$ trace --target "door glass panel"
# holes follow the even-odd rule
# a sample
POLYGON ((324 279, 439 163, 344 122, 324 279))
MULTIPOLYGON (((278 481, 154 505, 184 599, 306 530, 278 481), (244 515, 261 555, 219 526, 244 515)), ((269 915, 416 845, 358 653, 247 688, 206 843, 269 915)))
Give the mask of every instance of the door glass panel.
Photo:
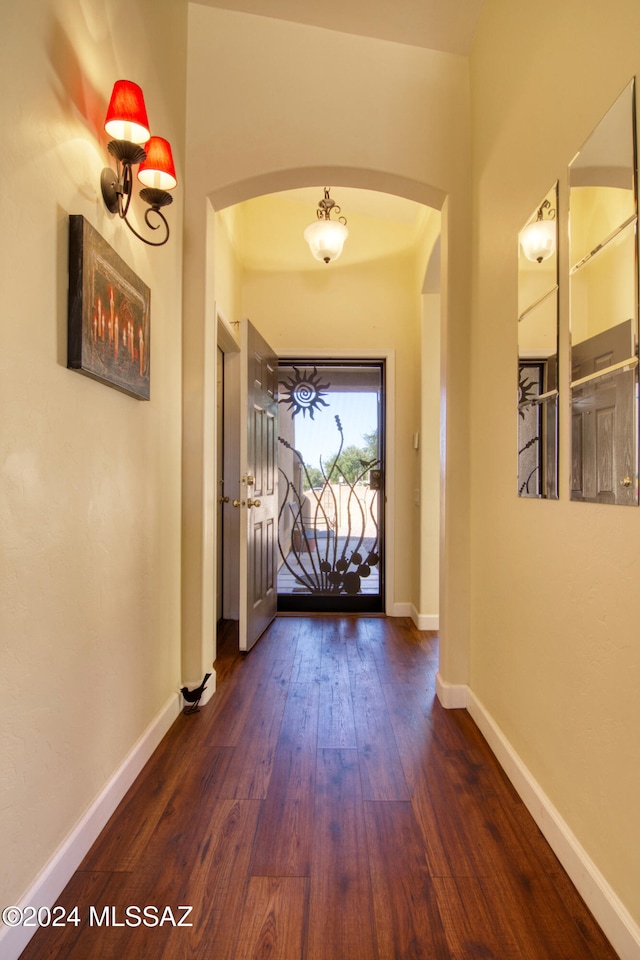
POLYGON ((383 559, 381 509, 383 498, 383 456, 382 449, 383 367, 381 363, 344 363, 306 360, 279 364, 279 535, 278 610, 383 610, 383 559))

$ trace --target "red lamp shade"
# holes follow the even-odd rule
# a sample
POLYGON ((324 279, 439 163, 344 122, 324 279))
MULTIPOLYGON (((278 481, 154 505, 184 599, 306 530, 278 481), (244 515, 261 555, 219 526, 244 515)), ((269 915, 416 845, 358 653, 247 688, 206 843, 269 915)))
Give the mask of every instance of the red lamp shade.
POLYGON ((124 80, 118 80, 114 85, 105 121, 105 129, 112 138, 142 144, 148 140, 150 135, 148 119, 142 89, 132 81, 124 80))
POLYGON ((175 168, 170 145, 168 141, 160 137, 152 136, 145 145, 146 159, 139 165, 138 176, 139 180, 147 187, 163 190, 172 190, 177 184, 175 168))

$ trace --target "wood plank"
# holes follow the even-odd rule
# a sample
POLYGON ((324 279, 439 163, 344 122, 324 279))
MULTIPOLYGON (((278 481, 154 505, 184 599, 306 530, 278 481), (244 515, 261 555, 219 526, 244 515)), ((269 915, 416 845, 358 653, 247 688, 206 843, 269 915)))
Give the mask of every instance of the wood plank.
POLYGON ((374 904, 375 929, 380 957, 407 960, 452 960, 438 910, 433 883, 427 871, 421 834, 410 803, 394 802, 365 802, 364 806, 374 904))
MULTIPOLYGON (((21 955, 21 960, 49 960, 54 957, 87 957, 97 955, 92 952, 99 944, 101 932, 89 926, 89 906, 99 902, 104 898, 106 889, 113 881, 112 875, 106 872, 77 871, 56 900, 56 904, 65 908, 65 919, 77 905, 80 923, 70 922, 61 927, 40 927, 21 955)), ((121 886, 126 882, 128 875, 120 872, 115 878, 115 883, 121 886)))
POLYGON ((499 795, 501 800, 506 803, 522 804, 521 800, 478 727, 466 710, 450 711, 451 716, 447 718, 450 731, 456 730, 456 735, 460 736, 464 752, 475 758, 478 777, 491 786, 491 790, 499 795))
POLYGON ((351 749, 357 746, 350 679, 345 644, 337 637, 323 637, 320 688, 320 702, 318 736, 318 749, 351 749))
POLYGON ((407 785, 380 682, 361 673, 362 679, 354 679, 352 688, 356 734, 364 800, 392 800, 402 801, 410 799, 410 791, 407 785))
POLYGON ((316 802, 313 838, 313 852, 310 887, 309 924, 307 956, 310 960, 335 960, 343 957, 352 960, 377 960, 378 956, 375 938, 368 856, 357 753, 353 750, 319 750, 316 778, 316 802))
MULTIPOLYGON (((242 919, 248 881, 249 862, 260 809, 261 801, 220 799, 212 805, 206 821, 198 820, 201 835, 192 854, 181 839, 178 843, 165 843, 167 857, 163 863, 154 857, 154 869, 149 876, 146 870, 139 873, 137 888, 129 887, 129 897, 145 898, 153 890, 155 903, 193 905, 191 929, 170 928, 159 936, 160 930, 151 930, 156 936, 154 948, 162 947, 162 952, 148 954, 149 958, 161 957, 167 960, 204 960, 211 957, 213 944, 216 960, 232 960, 242 919)), ((131 952, 136 957, 146 955, 131 952)))
POLYGON ((617 960, 617 955, 607 940, 597 922, 578 892, 524 805, 520 803, 509 806, 505 814, 514 820, 514 829, 522 841, 525 848, 524 858, 551 881, 560 902, 580 934, 593 957, 602 960, 617 960))
POLYGON ((434 749, 431 727, 424 714, 422 699, 410 683, 384 683, 382 687, 391 728, 393 732, 409 792, 412 796, 416 785, 421 778, 424 769, 428 762, 429 753, 434 749))
POLYGON ((289 624, 285 618, 276 618, 269 626, 251 651, 251 657, 246 656, 247 664, 251 664, 253 669, 258 668, 266 671, 277 661, 292 663, 296 650, 296 633, 300 626, 300 620, 294 618, 289 624))
MULTIPOLYGON (((243 748, 235 751, 220 787, 220 795, 232 798, 262 799, 266 797, 287 696, 288 679, 293 664, 275 661, 267 678, 258 684, 242 729, 243 748)), ((255 656, 255 649, 250 656, 255 656)))
POLYGON ((252 877, 249 883, 234 955, 234 960, 299 960, 303 955, 303 945, 306 934, 306 928, 309 880, 305 878, 274 877, 252 877))
POLYGON ((194 713, 193 717, 179 717, 114 812, 100 836, 80 866, 80 870, 89 872, 105 869, 125 871, 133 868, 144 850, 165 806, 189 764, 189 753, 186 747, 196 725, 190 720, 198 720, 200 716, 194 713))
POLYGON ((216 674, 217 688, 231 678, 240 664, 243 658, 239 651, 238 630, 238 621, 224 620, 218 624, 216 634, 216 659, 214 663, 216 674))
POLYGON ((501 868, 503 862, 499 846, 501 835, 494 822, 493 809, 489 802, 490 798, 478 788, 474 770, 463 752, 449 752, 444 756, 433 750, 426 759, 425 767, 414 788, 413 802, 416 818, 421 827, 427 848, 434 861, 428 861, 433 876, 478 877, 486 876, 501 868))
POLYGON ((425 645, 423 634, 417 630, 409 618, 395 618, 391 619, 371 619, 366 621, 366 629, 370 638, 376 640, 373 650, 381 682, 409 682, 426 685, 429 671, 437 665, 437 657, 431 645, 425 645))
MULTIPOLYGON (((482 804, 487 810, 486 814, 491 836, 488 844, 479 836, 478 848, 484 852, 488 860, 490 878, 485 883, 485 888, 489 883, 497 899, 503 904, 505 923, 510 923, 517 936, 521 955, 536 960, 554 960, 558 957, 591 956, 587 940, 579 924, 575 923, 560 890, 562 885, 557 883, 553 875, 547 875, 538 862, 529 841, 537 829, 531 817, 525 829, 523 820, 517 820, 510 815, 516 806, 498 802, 486 793, 482 804)), ((573 885, 569 902, 577 903, 580 899, 573 885)), ((599 957, 615 957, 615 953, 595 953, 599 957)), ((599 939, 593 938, 590 942, 597 944, 599 939)))
MULTIPOLYGON (((183 811, 191 807, 194 813, 198 810, 193 798, 206 797, 210 799, 217 796, 217 784, 230 761, 230 750, 223 748, 199 747, 198 752, 198 763, 194 764, 189 753, 183 751, 183 759, 165 777, 164 781, 156 779, 161 775, 153 765, 149 774, 134 785, 136 789, 125 797, 82 864, 82 870, 132 870, 148 856, 149 845, 167 814, 167 809, 183 811)), ((165 758, 170 764, 173 752, 165 758)))
POLYGON ((235 747, 240 741, 243 731, 248 720, 260 681, 260 672, 255 670, 238 670, 234 676, 233 682, 227 681, 219 685, 208 706, 208 731, 206 742, 208 746, 226 746, 235 747))
POLYGON ((528 953, 531 943, 523 944, 512 924, 498 892, 485 879, 469 878, 442 878, 433 881, 437 904, 451 956, 459 960, 532 960, 536 960, 536 956, 528 953))
POLYGON ((321 632, 316 624, 316 620, 312 618, 296 621, 297 630, 296 637, 296 647, 293 667, 290 680, 295 683, 302 683, 319 682, 321 675, 321 659, 322 655, 321 632))
POLYGON ((319 684, 290 684, 280 735, 275 755, 274 767, 266 799, 262 808, 250 866, 251 876, 309 876, 310 872, 314 806, 319 692, 319 684))

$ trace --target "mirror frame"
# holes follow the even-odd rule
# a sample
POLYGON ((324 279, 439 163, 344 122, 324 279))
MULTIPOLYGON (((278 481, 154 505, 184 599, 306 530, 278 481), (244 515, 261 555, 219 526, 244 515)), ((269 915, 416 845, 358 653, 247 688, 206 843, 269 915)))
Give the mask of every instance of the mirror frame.
POLYGON ((638 340, 639 318, 638 245, 638 188, 635 78, 626 86, 585 142, 568 167, 569 211, 569 264, 571 407, 571 500, 638 506, 638 340), (578 236, 577 189, 590 188, 593 192, 581 201, 581 215, 586 223, 602 218, 604 235, 592 237, 573 252, 570 241, 578 236), (608 325, 597 324, 588 337, 576 338, 578 300, 587 314, 590 305, 612 319, 608 325), (620 213, 607 217, 602 211, 615 210, 612 194, 598 194, 597 187, 625 189, 631 172, 632 203, 620 203, 620 213), (579 165, 580 156, 599 140, 604 144, 602 159, 584 168, 579 165), (624 270, 623 282, 629 285, 622 305, 609 303, 610 293, 624 288, 617 279, 624 270), (626 108, 621 144, 613 143, 610 131, 626 108), (605 268, 618 253, 615 280, 607 285, 605 268), (631 158, 631 168, 615 164, 616 148, 631 158), (597 171, 596 183, 584 182, 584 175, 574 176, 581 169, 597 171), (633 232, 633 249, 620 257, 625 239, 630 239, 633 232), (623 313, 626 306, 633 310, 631 318, 623 313))
POLYGON ((557 180, 525 223, 518 237, 518 497, 538 499, 558 499, 558 455, 559 413, 558 373, 559 329, 558 184, 557 180), (523 347, 523 325, 544 310, 551 312, 553 331, 553 351, 523 347), (543 282, 533 295, 528 290, 526 280, 544 262, 551 261, 553 257, 553 261, 548 284, 543 282), (527 244, 533 234, 533 247, 527 244))

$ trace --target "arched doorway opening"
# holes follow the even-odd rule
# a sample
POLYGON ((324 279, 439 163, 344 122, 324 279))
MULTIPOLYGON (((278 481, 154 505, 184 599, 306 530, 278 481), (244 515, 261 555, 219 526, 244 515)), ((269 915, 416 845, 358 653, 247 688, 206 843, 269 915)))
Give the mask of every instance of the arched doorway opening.
MULTIPOLYGON (((275 348, 284 355, 335 354, 353 356, 374 352, 389 354, 402 370, 401 399, 392 419, 397 443, 392 459, 402 486, 391 498, 387 547, 393 551, 385 611, 394 616, 412 616, 420 628, 437 628, 437 584, 434 607, 424 610, 421 575, 426 550, 432 550, 431 572, 437 571, 437 523, 426 524, 433 533, 426 549, 421 538, 427 503, 438 514, 432 483, 428 501, 424 497, 422 472, 430 441, 439 436, 438 414, 426 434, 421 427, 427 411, 422 402, 421 363, 424 322, 423 286, 429 262, 434 276, 433 250, 440 233, 440 211, 423 201, 442 202, 441 193, 423 185, 368 171, 310 170, 280 172, 215 191, 207 200, 206 215, 200 219, 206 235, 206 255, 203 265, 208 277, 203 310, 213 321, 204 338, 205 355, 214 358, 221 322, 227 336, 239 311, 261 326, 264 303, 270 304, 265 327, 276 334, 275 348), (330 183, 351 223, 358 216, 343 199, 342 192, 351 199, 348 187, 338 185, 342 182, 367 182, 367 190, 357 186, 352 193, 370 194, 379 204, 420 205, 431 223, 411 255, 406 250, 389 254, 389 271, 396 286, 415 300, 409 320, 405 301, 396 310, 388 290, 381 292, 381 260, 372 257, 368 267, 361 263, 339 266, 340 292, 330 290, 336 281, 319 272, 273 266, 273 244, 264 238, 283 232, 284 218, 276 214, 283 204, 295 205, 290 193, 302 190, 300 185, 314 183, 314 203, 308 203, 302 226, 313 218, 320 183, 330 183), (349 274, 366 294, 364 308, 357 309, 359 330, 343 320, 339 338, 334 327, 305 308, 301 291, 303 285, 315 310, 325 297, 334 296, 334 302, 353 301, 353 291, 343 295, 349 284, 349 274), (238 236, 244 240, 240 283, 229 265, 238 236), (294 275, 293 312, 283 308, 282 286, 286 282, 290 291, 294 275), (392 195, 369 189, 371 185, 394 187, 399 193, 392 195), (261 247, 271 261, 265 268, 255 251, 261 247), (259 191, 271 189, 275 185, 293 188, 263 195, 259 191), (383 319, 375 316, 375 300, 382 304, 383 319), (379 339, 371 347, 371 329, 379 339)), ((200 647, 204 656, 215 633, 215 605, 203 599, 207 588, 213 593, 217 567, 215 550, 217 523, 203 515, 200 556, 200 647)), ((205 489, 210 475, 210 497, 204 496, 203 514, 210 502, 212 515, 217 494, 214 444, 201 464, 205 489)), ((215 367, 200 353, 202 396, 213 398, 216 389, 206 383, 215 367)), ((290 234, 310 264, 310 256, 297 229, 290 234)), ((224 521, 227 539, 232 543, 234 535, 224 521)), ((232 568, 223 559, 225 574, 232 568)), ((437 450, 429 456, 437 461, 437 450)))

